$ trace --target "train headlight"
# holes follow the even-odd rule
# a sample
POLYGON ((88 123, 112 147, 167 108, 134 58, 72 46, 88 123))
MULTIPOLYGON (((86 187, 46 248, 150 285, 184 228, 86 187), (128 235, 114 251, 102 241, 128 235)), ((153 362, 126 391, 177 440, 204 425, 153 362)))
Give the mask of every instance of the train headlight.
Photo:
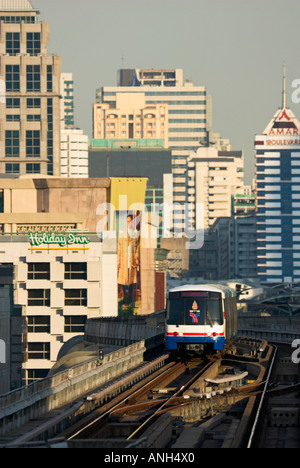
POLYGON ((215 338, 219 335, 215 332, 211 332, 213 333, 207 333, 207 337, 208 335, 210 337, 211 335, 214 339, 215 338))
POLYGON ((174 337, 177 337, 178 336, 178 332, 175 331, 173 334, 174 337))

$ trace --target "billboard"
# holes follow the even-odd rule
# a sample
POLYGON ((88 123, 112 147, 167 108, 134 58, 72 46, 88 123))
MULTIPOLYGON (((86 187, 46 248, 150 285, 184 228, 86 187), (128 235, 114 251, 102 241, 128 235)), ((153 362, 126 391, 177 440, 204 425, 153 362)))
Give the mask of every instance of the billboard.
POLYGON ((111 207, 110 226, 113 231, 116 232, 118 248, 118 315, 126 315, 139 314, 142 307, 143 296, 142 291, 142 278, 143 258, 141 244, 141 236, 142 214, 145 201, 145 197, 147 182, 147 178, 111 178, 111 207))
POLYGON ((118 301, 119 315, 130 314, 128 315, 137 314, 141 305, 141 248, 140 241, 141 219, 141 211, 119 211, 115 213, 116 221, 116 228, 118 235, 118 301))

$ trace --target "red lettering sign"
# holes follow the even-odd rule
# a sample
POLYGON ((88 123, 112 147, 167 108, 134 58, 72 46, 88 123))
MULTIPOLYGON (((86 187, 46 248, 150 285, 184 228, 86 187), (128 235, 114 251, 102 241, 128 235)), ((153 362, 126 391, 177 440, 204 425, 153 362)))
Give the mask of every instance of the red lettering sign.
POLYGON ((292 128, 272 128, 269 133, 269 135, 297 135, 299 134, 299 130, 296 128, 290 129, 292 128))

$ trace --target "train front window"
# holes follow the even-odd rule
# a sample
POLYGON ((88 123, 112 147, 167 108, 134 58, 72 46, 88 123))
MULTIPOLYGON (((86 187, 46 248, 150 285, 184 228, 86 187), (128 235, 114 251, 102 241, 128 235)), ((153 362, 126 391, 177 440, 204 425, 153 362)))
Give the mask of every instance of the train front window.
POLYGON ((211 325, 211 326, 224 324, 223 323, 222 314, 221 300, 219 299, 208 299, 207 302, 207 325, 211 325))
POLYGON ((168 302, 168 319, 167 321, 169 325, 173 325, 182 324, 184 323, 184 299, 177 298, 179 299, 170 299, 168 302))
POLYGON ((205 325, 213 327, 215 325, 223 325, 222 302, 221 293, 205 292, 178 292, 176 293, 170 293, 168 303, 168 316, 167 323, 170 325, 205 325))

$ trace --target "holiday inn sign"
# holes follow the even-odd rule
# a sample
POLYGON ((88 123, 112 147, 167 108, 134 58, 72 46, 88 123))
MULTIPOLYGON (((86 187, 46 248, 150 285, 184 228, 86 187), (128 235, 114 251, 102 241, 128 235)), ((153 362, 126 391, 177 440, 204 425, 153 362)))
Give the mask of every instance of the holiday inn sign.
POLYGON ((61 247, 65 247, 69 245, 86 245, 90 243, 90 241, 87 236, 83 235, 79 235, 72 233, 61 234, 49 233, 31 233, 28 235, 28 239, 31 245, 31 246, 54 245, 58 245, 61 247))

